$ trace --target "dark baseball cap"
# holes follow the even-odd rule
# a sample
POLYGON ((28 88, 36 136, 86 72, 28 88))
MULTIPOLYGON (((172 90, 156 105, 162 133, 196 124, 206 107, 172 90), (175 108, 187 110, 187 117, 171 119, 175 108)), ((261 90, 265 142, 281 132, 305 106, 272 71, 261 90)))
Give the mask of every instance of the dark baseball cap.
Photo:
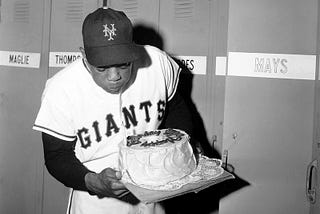
POLYGON ((144 50, 143 46, 138 45, 133 42, 132 37, 133 28, 131 22, 125 14, 124 12, 115 10, 110 8, 99 8, 88 15, 83 22, 82 31, 84 47, 87 59, 90 64, 97 67, 102 66, 106 66, 125 63, 134 61, 141 57, 144 50))

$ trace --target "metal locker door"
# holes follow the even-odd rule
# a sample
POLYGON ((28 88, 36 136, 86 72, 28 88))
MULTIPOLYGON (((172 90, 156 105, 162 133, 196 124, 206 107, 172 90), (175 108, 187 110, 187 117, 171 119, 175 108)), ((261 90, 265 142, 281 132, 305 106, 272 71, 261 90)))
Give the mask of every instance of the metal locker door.
POLYGON ((0 154, 0 213, 12 214, 14 213, 37 214, 41 213, 42 194, 43 166, 42 149, 41 138, 32 128, 40 103, 41 94, 46 78, 47 69, 41 61, 42 45, 43 23, 45 18, 43 12, 44 2, 41 0, 28 0, 24 1, 8 0, 2 0, 0 3, 0 107, 0 143, 1 147, 0 154))
POLYGON ((238 177, 234 186, 225 186, 225 190, 230 193, 220 201, 219 214, 231 214, 235 213, 244 214, 280 214, 284 213, 299 214, 309 212, 309 203, 305 196, 305 184, 306 170, 311 158, 314 102, 316 37, 317 21, 317 1, 312 0, 304 1, 279 0, 275 1, 265 0, 256 1, 248 0, 230 0, 229 4, 228 55, 228 75, 226 79, 223 147, 228 153, 228 163, 233 166, 235 173, 238 177))
MULTIPOLYGON (((83 47, 81 30, 82 32, 82 23, 86 15, 90 12, 102 6, 101 1, 97 0, 96 1, 76 0, 47 0, 47 2, 51 4, 47 13, 51 13, 49 32, 48 36, 49 40, 48 51, 49 49, 49 66, 48 79, 56 73, 79 57, 80 55, 79 47, 83 47)), ((69 190, 51 176, 45 168, 44 175, 44 182, 43 205, 43 213, 50 214, 61 213, 65 213, 67 209, 69 190)))
POLYGON ((227 7, 228 3, 225 1, 211 1, 203 0, 199 1, 191 0, 161 0, 160 5, 159 34, 163 39, 163 49, 178 60, 184 68, 180 80, 180 86, 179 90, 185 98, 192 111, 194 117, 195 131, 195 137, 200 143, 204 150, 212 155, 216 155, 212 148, 218 145, 212 145, 217 139, 221 145, 222 133, 223 98, 224 78, 215 76, 215 58, 218 56, 226 56, 226 51, 227 7))
MULTIPOLYGON (((192 113, 194 128, 194 138, 201 146, 205 155, 218 158, 222 142, 224 93, 224 86, 225 76, 217 76, 215 70, 217 56, 226 56, 227 40, 228 1, 188 0, 160 0, 159 34, 163 40, 163 49, 176 59, 180 63, 183 68, 180 79, 179 91, 185 99, 192 113)), ((182 213, 218 213, 219 191, 213 187, 207 190, 194 195, 190 195, 173 199, 169 208, 182 213)))

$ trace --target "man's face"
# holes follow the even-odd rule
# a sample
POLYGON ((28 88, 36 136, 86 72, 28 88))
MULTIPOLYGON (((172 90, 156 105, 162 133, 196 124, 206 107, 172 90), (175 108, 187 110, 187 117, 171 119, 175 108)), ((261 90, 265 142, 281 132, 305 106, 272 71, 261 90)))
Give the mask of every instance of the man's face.
POLYGON ((130 79, 132 71, 132 63, 126 63, 108 66, 101 67, 97 67, 93 66, 88 63, 86 63, 94 80, 96 84, 102 88, 107 92, 113 94, 119 94, 124 88, 130 79))

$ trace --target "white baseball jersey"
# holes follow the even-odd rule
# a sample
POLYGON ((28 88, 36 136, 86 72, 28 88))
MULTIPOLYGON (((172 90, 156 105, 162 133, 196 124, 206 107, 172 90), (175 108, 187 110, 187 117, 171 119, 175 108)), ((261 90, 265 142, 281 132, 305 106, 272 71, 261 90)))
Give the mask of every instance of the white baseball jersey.
MULTIPOLYGON (((163 119, 167 102, 173 97, 176 90, 180 71, 179 66, 161 50, 151 46, 144 46, 150 58, 151 63, 147 66, 138 69, 135 81, 130 87, 121 94, 109 94, 97 85, 84 65, 81 58, 59 72, 47 81, 42 98, 41 106, 34 125, 33 129, 43 132, 63 140, 72 142, 77 138, 75 149, 76 156, 88 169, 98 173, 107 167, 118 168, 118 146, 128 135, 141 133, 147 130, 157 129, 163 119)), ((72 191, 69 206, 71 213, 118 213, 132 213, 133 207, 118 200, 110 198, 99 199, 95 196, 90 196, 87 192, 79 191, 72 191)))

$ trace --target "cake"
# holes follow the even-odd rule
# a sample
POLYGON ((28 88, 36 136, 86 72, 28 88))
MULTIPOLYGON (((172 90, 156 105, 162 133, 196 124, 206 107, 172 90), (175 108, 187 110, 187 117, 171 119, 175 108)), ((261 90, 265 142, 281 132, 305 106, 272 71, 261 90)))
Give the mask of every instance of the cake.
POLYGON ((189 142, 190 138, 188 134, 181 130, 175 129, 160 129, 162 130, 146 131, 142 134, 128 136, 126 143, 120 146, 120 151, 119 166, 122 171, 125 171, 133 182, 138 185, 149 186, 159 186, 167 184, 170 182, 180 179, 192 173, 196 168, 196 160, 191 146, 189 142))

